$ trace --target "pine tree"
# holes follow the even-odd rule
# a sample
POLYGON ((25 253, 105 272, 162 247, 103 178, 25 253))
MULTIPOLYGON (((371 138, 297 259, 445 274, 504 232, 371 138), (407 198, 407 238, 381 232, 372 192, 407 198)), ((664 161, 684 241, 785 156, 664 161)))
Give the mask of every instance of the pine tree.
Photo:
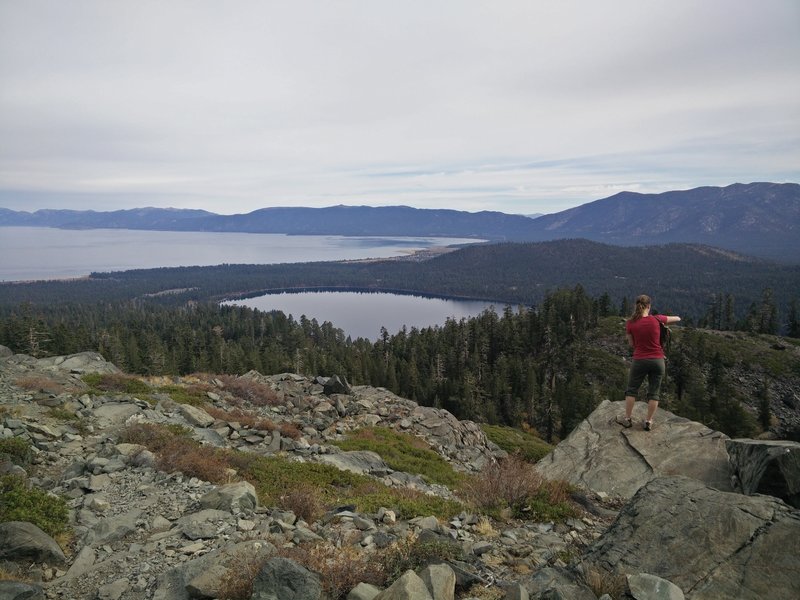
POLYGON ((759 403, 758 420, 759 424, 764 431, 768 430, 771 424, 770 392, 767 378, 765 377, 762 381, 759 397, 759 403))
POLYGON ((787 337, 800 338, 800 319, 798 312, 797 300, 793 299, 789 305, 787 329, 787 337))

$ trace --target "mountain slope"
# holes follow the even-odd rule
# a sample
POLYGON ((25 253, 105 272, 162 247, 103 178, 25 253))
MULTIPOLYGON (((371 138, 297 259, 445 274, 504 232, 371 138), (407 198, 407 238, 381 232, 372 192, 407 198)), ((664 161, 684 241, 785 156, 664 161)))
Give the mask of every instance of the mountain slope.
POLYGON ((643 245, 685 242, 701 243, 733 250, 746 254, 768 257, 794 263, 800 258, 800 184, 751 183, 730 185, 726 187, 703 187, 685 191, 675 191, 658 194, 621 193, 555 214, 542 216, 533 222, 536 239, 584 238, 620 245, 643 245))

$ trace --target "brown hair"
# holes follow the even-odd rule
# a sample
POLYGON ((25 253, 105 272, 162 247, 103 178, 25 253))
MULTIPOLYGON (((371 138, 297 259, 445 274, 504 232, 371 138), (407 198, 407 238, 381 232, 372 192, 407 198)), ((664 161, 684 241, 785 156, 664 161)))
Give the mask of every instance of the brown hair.
POLYGON ((644 311, 651 306, 651 299, 649 296, 642 294, 637 297, 636 299, 634 311, 629 320, 632 321, 636 321, 642 318, 644 311))

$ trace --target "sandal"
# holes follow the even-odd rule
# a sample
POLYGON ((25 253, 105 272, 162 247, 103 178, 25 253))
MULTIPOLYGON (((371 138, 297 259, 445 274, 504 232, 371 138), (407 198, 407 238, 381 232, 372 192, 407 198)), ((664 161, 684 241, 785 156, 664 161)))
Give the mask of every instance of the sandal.
POLYGON ((621 425, 625 428, 628 428, 632 427, 632 421, 630 417, 616 417, 616 422, 621 425))
POLYGON ((651 431, 652 427, 652 421, 645 421, 644 424, 644 430, 647 431, 651 431))

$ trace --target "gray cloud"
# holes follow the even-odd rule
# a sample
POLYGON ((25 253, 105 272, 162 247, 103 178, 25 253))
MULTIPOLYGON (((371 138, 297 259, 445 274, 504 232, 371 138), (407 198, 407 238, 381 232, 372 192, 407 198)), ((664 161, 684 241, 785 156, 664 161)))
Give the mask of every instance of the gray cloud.
POLYGON ((800 6, 795 0, 675 2, 665 3, 617 0, 602 3, 525 1, 503 2, 285 2, 192 0, 163 2, 0 0, 0 205, 12 208, 68 207, 116 208, 140 205, 191 206, 222 212, 241 212, 269 205, 392 204, 533 213, 558 210, 624 189, 655 191, 756 180, 797 181, 800 168, 800 6))

